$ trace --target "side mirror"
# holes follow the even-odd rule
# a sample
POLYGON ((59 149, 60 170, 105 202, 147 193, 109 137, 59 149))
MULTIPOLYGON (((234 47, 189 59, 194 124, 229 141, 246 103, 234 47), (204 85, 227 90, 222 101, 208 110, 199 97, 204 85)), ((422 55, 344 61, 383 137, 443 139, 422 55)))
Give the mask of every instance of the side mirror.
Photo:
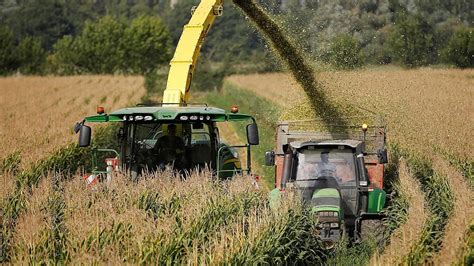
POLYGON ((274 151, 267 151, 265 154, 265 165, 268 166, 274 166, 275 162, 275 155, 274 151))
POLYGON ((82 147, 87 147, 90 145, 91 139, 91 129, 89 126, 83 125, 82 125, 79 132, 79 146, 82 147))
POLYGON ((74 131, 76 135, 80 130, 82 125, 82 124, 78 122, 74 125, 74 131))
POLYGON ((387 150, 385 149, 381 149, 377 151, 378 163, 383 164, 388 163, 388 159, 387 150))
POLYGON ((253 124, 248 124, 246 128, 247 132, 247 136, 248 144, 253 145, 258 145, 259 143, 259 139, 258 128, 256 123, 251 123, 253 124))

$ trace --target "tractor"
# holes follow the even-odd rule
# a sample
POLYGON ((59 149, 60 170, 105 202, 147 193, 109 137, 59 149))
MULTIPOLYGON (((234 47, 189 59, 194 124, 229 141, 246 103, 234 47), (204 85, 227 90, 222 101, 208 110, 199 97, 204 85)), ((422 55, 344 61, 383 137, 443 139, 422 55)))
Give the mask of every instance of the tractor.
POLYGON ((185 25, 171 62, 166 87, 163 94, 162 103, 152 106, 138 106, 117 110, 106 115, 104 108, 99 107, 96 115, 87 117, 75 125, 75 132, 79 134, 79 143, 81 147, 89 146, 91 141, 91 129, 85 122, 112 123, 117 123, 121 124, 117 136, 119 149, 93 149, 93 174, 86 179, 88 183, 94 182, 98 175, 106 175, 109 181, 114 171, 130 171, 133 179, 145 172, 172 166, 175 170, 182 172, 209 167, 221 178, 226 178, 236 173, 251 172, 251 145, 259 145, 258 130, 256 122, 252 116, 238 113, 238 108, 234 105, 230 112, 209 106, 190 103, 190 93, 192 80, 201 48, 206 36, 217 17, 223 15, 223 0, 201 0, 199 5, 192 8, 190 21, 185 25), (241 122, 247 120, 247 144, 230 147, 220 140, 217 122, 241 122), (243 169, 237 152, 238 147, 247 149, 247 166, 243 169), (101 170, 97 159, 99 153, 113 154, 111 158, 105 158, 106 168, 101 170))
POLYGON ((265 165, 275 167, 275 189, 269 193, 271 206, 278 206, 274 201, 279 201, 286 191, 291 190, 296 192, 317 222, 318 234, 327 249, 332 249, 344 236, 356 243, 371 238, 378 242, 382 240, 383 228, 382 219, 386 196, 384 189, 384 166, 388 161, 385 145, 385 127, 380 124, 369 126, 365 124, 361 126, 335 125, 323 125, 327 130, 321 130, 323 122, 315 119, 304 121, 292 121, 279 123, 277 127, 276 144, 276 150, 265 152, 265 165))

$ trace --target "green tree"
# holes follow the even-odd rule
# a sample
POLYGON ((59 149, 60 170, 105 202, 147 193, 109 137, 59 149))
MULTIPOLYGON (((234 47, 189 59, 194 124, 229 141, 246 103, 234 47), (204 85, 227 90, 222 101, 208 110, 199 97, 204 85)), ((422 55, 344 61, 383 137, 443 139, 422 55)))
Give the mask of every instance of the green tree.
POLYGON ((125 52, 124 60, 127 72, 138 73, 147 73, 156 69, 158 65, 169 62, 171 58, 171 43, 169 35, 161 20, 157 17, 146 16, 142 16, 132 21, 131 25, 125 31, 124 41, 122 45, 125 52))
POLYGON ((86 72, 85 69, 81 69, 80 64, 80 59, 81 55, 79 50, 73 37, 68 34, 58 41, 54 46, 54 54, 48 58, 48 62, 49 72, 60 74, 68 74, 66 75, 77 74, 82 72, 86 72))
POLYGON ((353 37, 347 34, 338 36, 334 39, 330 47, 329 56, 329 62, 335 67, 339 69, 353 69, 358 67, 362 65, 361 47, 358 41, 353 37))
POLYGON ((9 28, 5 27, 0 27, 0 75, 4 75, 14 70, 18 67, 18 63, 16 55, 15 40, 12 32, 9 28))
POLYGON ((51 50, 54 43, 64 35, 75 33, 75 28, 70 18, 66 15, 64 6, 59 1, 53 0, 39 0, 37 1, 26 1, 20 8, 13 12, 9 20, 12 28, 16 35, 17 39, 22 39, 30 36, 40 38, 43 42, 44 48, 51 50))
POLYGON ((17 53, 20 66, 20 72, 24 74, 40 74, 44 72, 43 68, 46 61, 46 53, 42 46, 42 41, 38 38, 31 37, 27 37, 21 40, 17 48, 17 53))
POLYGON ((431 25, 419 15, 410 15, 404 12, 398 14, 395 24, 389 36, 388 43, 392 51, 393 58, 397 61, 408 67, 415 67, 432 63, 436 63, 437 59, 434 38, 434 32, 431 25))
POLYGON ((169 34, 159 18, 148 16, 143 16, 134 20, 129 27, 113 18, 108 15, 95 22, 87 22, 82 33, 78 37, 66 36, 57 43, 54 47, 55 55, 49 59, 50 65, 54 72, 61 74, 88 73, 139 73, 144 74, 155 70, 160 64, 167 63, 170 59, 171 55, 170 50, 170 41, 169 34))
POLYGON ((83 32, 74 41, 74 47, 78 53, 77 58, 76 66, 89 72, 94 73, 113 73, 118 72, 124 69, 124 57, 125 53, 122 45, 121 45, 123 37, 124 37, 125 25, 116 20, 112 17, 106 16, 95 22, 86 22, 83 32))
POLYGON ((456 31, 450 40, 446 50, 446 54, 449 61, 450 62, 461 68, 467 68, 474 67, 474 36, 473 32, 474 28, 462 27, 456 31))

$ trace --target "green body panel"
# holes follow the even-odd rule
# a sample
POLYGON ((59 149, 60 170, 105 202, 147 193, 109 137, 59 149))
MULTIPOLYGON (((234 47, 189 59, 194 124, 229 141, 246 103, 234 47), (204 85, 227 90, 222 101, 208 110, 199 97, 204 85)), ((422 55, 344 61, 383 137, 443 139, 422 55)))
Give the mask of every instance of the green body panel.
POLYGON ((270 208, 274 210, 278 208, 280 206, 281 196, 282 198, 282 193, 279 188, 274 188, 276 189, 271 190, 268 195, 269 203, 270 208))
POLYGON ((341 203, 341 198, 340 194, 338 190, 334 188, 324 188, 322 189, 318 189, 313 193, 312 200, 311 212, 316 213, 316 212, 325 211, 333 211, 338 212, 340 220, 342 217, 342 213, 340 203, 341 203), (336 202, 340 204, 338 204, 323 203, 317 204, 314 203, 315 200, 323 201, 328 200, 336 203, 336 202))
POLYGON ((99 115, 87 117, 85 119, 86 122, 123 122, 123 118, 115 115, 107 115, 103 114, 105 115, 99 115))
POLYGON ((249 115, 245 114, 237 114, 229 113, 231 114, 226 114, 227 116, 227 121, 245 121, 249 119, 253 119, 253 117, 249 115))
POLYGON ((331 188, 327 188, 323 189, 319 189, 315 191, 313 195, 313 199, 316 198, 323 198, 330 197, 340 199, 340 194, 337 189, 331 188))
MULTIPOLYGON (((109 114, 104 114, 86 117, 85 122, 122 122, 124 121, 123 117, 130 115, 150 115, 153 117, 153 121, 162 120, 168 120, 172 121, 179 120, 182 115, 198 115, 207 116, 211 117, 205 121, 219 122, 232 121, 243 121, 251 119, 254 120, 252 116, 245 114, 238 114, 228 113, 223 109, 211 107, 131 107, 129 108, 125 108, 114 111, 109 114)), ((184 123, 190 120, 183 120, 184 123)))
POLYGON ((368 205, 367 212, 370 213, 379 213, 383 208, 385 204, 386 194, 386 192, 381 189, 377 188, 376 187, 373 191, 369 191, 368 200, 368 205))

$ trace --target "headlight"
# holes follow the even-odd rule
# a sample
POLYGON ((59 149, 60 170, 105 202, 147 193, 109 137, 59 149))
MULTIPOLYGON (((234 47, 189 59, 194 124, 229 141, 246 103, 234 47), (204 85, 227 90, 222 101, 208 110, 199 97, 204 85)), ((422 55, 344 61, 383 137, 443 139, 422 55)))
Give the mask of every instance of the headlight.
POLYGON ((334 217, 338 216, 338 212, 330 211, 321 211, 323 212, 319 212, 318 215, 322 217, 334 217))
POLYGON ((339 227, 339 223, 331 223, 330 226, 332 228, 338 228, 339 227))

